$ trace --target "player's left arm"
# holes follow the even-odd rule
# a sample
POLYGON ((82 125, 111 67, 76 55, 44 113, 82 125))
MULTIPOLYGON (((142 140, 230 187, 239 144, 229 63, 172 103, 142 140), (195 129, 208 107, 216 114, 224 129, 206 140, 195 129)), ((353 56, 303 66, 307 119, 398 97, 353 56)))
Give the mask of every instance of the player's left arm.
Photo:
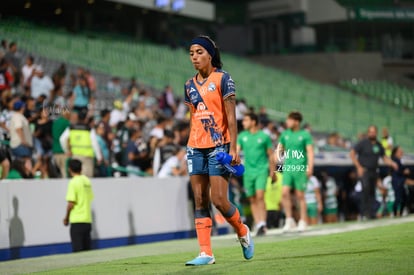
POLYGON ((313 174, 314 170, 314 152, 313 141, 312 137, 310 133, 308 133, 305 137, 306 150, 307 162, 306 173, 309 179, 313 174))
POLYGON ((266 144, 267 148, 267 152, 269 165, 269 175, 272 179, 272 182, 276 182, 277 178, 276 171, 276 161, 274 157, 274 153, 272 149, 273 146, 271 138, 268 135, 267 137, 266 144))
POLYGON ((240 163, 240 159, 239 155, 237 151, 237 124, 235 112, 236 104, 236 100, 235 95, 230 95, 224 99, 224 103, 226 115, 227 116, 228 126, 230 134, 230 148, 229 153, 233 158, 232 164, 238 164, 240 163))
POLYGON ((276 168, 276 162, 272 148, 271 148, 267 150, 269 165, 269 175, 272 179, 272 182, 276 182, 277 181, 276 168))
POLYGON ((314 167, 314 149, 312 144, 308 144, 309 145, 306 145, 307 163, 307 168, 306 172, 308 177, 312 176, 313 175, 314 167))
POLYGON ((221 91, 222 97, 224 101, 224 105, 227 118, 229 132, 230 134, 230 146, 229 153, 233 158, 231 165, 235 165, 240 163, 240 157, 237 151, 237 138, 238 132, 237 132, 236 109, 236 100, 235 95, 236 93, 235 84, 233 80, 229 74, 225 73, 222 77, 221 82, 221 91))

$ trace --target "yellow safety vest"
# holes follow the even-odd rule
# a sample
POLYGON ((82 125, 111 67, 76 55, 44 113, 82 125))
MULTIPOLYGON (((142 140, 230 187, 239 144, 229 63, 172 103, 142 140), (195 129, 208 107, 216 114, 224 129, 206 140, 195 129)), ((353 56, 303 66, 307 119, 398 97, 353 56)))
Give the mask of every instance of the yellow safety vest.
POLYGON ((72 154, 73 155, 75 156, 94 157, 94 152, 90 135, 90 130, 85 126, 81 125, 77 126, 76 125, 70 129, 69 142, 72 154))
POLYGON ((265 200, 266 210, 280 211, 280 209, 279 205, 281 201, 282 193, 282 177, 283 177, 282 173, 278 172, 277 173, 277 180, 274 184, 269 176, 269 179, 268 177, 265 193, 265 200))
POLYGON ((392 150, 390 149, 388 149, 389 143, 388 144, 388 139, 386 138, 382 138, 381 145, 383 146, 385 153, 386 156, 391 157, 392 150))

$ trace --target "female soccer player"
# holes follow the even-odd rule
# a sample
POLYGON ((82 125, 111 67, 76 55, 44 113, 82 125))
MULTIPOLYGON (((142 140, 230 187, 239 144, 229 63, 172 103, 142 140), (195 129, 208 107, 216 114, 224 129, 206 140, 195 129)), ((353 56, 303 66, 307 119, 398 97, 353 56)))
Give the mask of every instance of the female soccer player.
POLYGON ((240 158, 237 152, 237 124, 235 116, 235 85, 230 75, 222 70, 222 64, 219 51, 213 40, 206 36, 198 36, 191 41, 190 52, 190 59, 194 67, 198 71, 196 75, 185 83, 185 103, 189 106, 191 115, 191 126, 190 135, 187 147, 187 156, 188 170, 195 199, 195 224, 200 250, 199 256, 185 264, 188 265, 200 265, 215 264, 211 246, 211 235, 212 221, 209 210, 210 200, 233 227, 237 234, 242 247, 244 259, 252 259, 254 252, 254 246, 248 227, 242 223, 239 212, 235 206, 230 203, 227 196, 228 192, 228 174, 223 166, 217 162, 216 157, 217 152, 228 152, 233 158, 232 164, 240 164, 240 158))

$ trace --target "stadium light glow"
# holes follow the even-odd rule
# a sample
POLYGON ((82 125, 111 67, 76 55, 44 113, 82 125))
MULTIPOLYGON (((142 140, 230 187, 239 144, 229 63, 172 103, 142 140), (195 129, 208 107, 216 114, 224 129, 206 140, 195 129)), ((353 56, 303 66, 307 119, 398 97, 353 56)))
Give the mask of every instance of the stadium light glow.
POLYGON ((57 15, 58 15, 62 14, 63 10, 62 12, 62 8, 58 7, 59 8, 56 8, 54 12, 56 16, 57 15))
POLYGON ((157 8, 161 8, 161 9, 166 7, 169 6, 170 2, 169 0, 155 0, 155 7, 157 8))
POLYGON ((31 7, 31 2, 30 1, 26 1, 24 5, 24 9, 30 9, 31 7))

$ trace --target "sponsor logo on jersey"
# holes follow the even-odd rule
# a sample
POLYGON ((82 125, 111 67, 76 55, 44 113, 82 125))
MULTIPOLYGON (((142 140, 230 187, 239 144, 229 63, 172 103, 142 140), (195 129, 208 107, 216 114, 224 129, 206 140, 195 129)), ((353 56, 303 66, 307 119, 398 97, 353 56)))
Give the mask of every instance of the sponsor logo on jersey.
POLYGON ((210 92, 214 92, 216 90, 216 86, 214 82, 210 82, 212 83, 209 83, 208 87, 208 91, 210 92))
POLYGON ((206 107, 204 103, 203 102, 199 102, 201 103, 198 103, 197 108, 198 111, 202 111, 206 110, 206 107))

